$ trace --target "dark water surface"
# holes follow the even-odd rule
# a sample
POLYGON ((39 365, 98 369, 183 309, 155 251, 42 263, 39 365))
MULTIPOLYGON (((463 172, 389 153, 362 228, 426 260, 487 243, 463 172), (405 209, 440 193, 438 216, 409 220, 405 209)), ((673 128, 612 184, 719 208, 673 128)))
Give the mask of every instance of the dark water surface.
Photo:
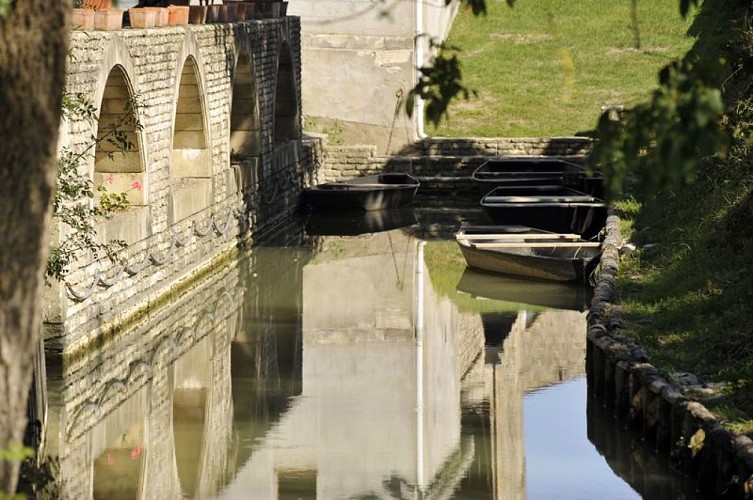
POLYGON ((45 442, 46 454, 59 460, 58 498, 391 499, 437 498, 568 499, 695 498, 687 483, 587 396, 584 368, 586 309, 590 296, 584 288, 498 279, 468 272, 451 234, 460 215, 449 213, 397 218, 408 226, 388 230, 385 221, 368 221, 363 233, 336 237, 337 221, 319 221, 318 225, 294 224, 250 250, 248 254, 164 307, 153 310, 142 321, 82 357, 48 364, 50 413, 45 442))

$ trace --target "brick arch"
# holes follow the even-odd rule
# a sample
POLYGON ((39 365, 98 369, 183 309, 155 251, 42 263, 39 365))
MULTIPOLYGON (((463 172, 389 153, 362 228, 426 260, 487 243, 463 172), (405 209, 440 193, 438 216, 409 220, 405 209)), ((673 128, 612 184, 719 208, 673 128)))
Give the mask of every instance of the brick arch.
POLYGON ((300 111, 298 103, 299 86, 297 81, 293 55, 289 43, 285 40, 280 46, 278 54, 278 64, 276 78, 274 109, 274 141, 279 142, 300 139, 301 135, 301 126, 300 111))
POLYGON ((211 143, 211 130, 208 124, 208 114, 205 99, 205 69, 194 35, 187 32, 178 57, 179 64, 175 74, 174 107, 170 178, 169 219, 171 223, 179 222, 210 206, 213 198, 211 143))

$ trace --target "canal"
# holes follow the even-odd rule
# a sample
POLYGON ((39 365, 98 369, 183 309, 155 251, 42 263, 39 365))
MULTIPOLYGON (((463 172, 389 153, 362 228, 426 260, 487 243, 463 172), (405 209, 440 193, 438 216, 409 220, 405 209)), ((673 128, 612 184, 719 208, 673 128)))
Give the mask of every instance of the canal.
POLYGON ((485 499, 698 499, 688 482, 588 395, 585 373, 585 324, 590 295, 588 287, 525 282, 467 271, 452 234, 469 212, 437 207, 345 218, 304 217, 260 239, 236 260, 206 276, 187 293, 147 309, 128 330, 114 332, 87 353, 47 362, 48 418, 43 449, 54 465, 55 483, 47 486, 55 498, 392 499, 434 498, 485 499))

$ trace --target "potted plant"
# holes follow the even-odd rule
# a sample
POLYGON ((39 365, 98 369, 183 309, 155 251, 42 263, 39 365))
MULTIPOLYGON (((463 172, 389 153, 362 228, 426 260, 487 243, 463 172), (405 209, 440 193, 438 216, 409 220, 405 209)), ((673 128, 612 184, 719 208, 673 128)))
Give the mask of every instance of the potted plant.
POLYGON ((83 0, 84 7, 95 10, 103 10, 110 9, 114 6, 112 5, 113 1, 111 0, 83 0))

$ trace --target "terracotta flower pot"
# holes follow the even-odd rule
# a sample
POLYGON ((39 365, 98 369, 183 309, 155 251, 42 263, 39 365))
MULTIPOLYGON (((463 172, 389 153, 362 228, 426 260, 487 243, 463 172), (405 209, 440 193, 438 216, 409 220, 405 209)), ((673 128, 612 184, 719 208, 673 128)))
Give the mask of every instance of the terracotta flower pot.
POLYGON ((122 29, 123 9, 115 8, 109 8, 95 11, 94 20, 95 29, 105 31, 114 31, 122 29))
POLYGON ((154 26, 156 27, 167 26, 169 23, 169 16, 167 8, 163 7, 143 7, 146 9, 154 13, 154 26))
POLYGON ((189 18, 189 11, 190 9, 188 5, 183 6, 175 5, 170 5, 168 8, 168 25, 184 25, 188 24, 189 18))
POLYGON ((88 8, 74 8, 72 11, 72 21, 71 25, 73 29, 86 30, 93 30, 95 22, 95 11, 88 8))
POLYGON ((206 22, 207 14, 208 9, 207 6, 197 5, 189 5, 189 24, 203 24, 206 22))
POLYGON ((155 21, 154 17, 154 12, 146 9, 147 8, 130 8, 129 11, 131 26, 134 28, 153 28, 155 21))

